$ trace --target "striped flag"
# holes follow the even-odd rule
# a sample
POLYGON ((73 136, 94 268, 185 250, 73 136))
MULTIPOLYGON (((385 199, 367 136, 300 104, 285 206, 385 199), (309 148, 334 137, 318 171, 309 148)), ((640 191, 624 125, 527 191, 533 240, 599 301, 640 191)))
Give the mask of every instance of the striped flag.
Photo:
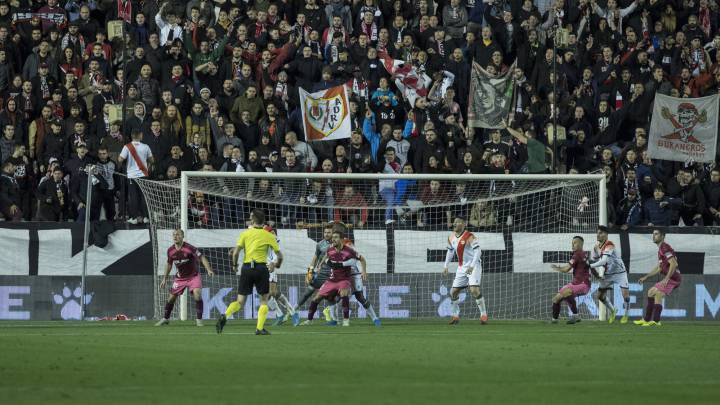
POLYGON ((423 73, 419 74, 415 67, 411 64, 401 60, 393 59, 386 51, 378 52, 378 53, 388 73, 392 75, 396 85, 410 105, 414 107, 415 101, 418 97, 423 97, 427 96, 429 88, 432 82, 430 77, 423 73))

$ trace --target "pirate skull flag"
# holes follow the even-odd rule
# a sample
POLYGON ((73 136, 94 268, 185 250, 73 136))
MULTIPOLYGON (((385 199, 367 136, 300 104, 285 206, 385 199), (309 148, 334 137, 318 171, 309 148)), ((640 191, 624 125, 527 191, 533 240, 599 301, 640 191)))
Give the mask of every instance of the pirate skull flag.
POLYGON ((650 158, 677 161, 712 162, 715 157, 717 141, 718 123, 718 109, 720 105, 720 95, 698 98, 675 98, 657 93, 655 97, 649 140, 648 150, 650 158))
POLYGON ((504 74, 493 74, 483 69, 478 63, 473 62, 471 74, 468 108, 468 126, 476 128, 501 128, 501 121, 508 116, 512 102, 514 84, 511 73, 514 71, 515 64, 504 74))
POLYGON ((307 141, 323 141, 349 138, 351 134, 351 124, 348 100, 344 85, 334 87, 313 93, 309 93, 301 88, 299 90, 303 123, 303 127, 307 141))

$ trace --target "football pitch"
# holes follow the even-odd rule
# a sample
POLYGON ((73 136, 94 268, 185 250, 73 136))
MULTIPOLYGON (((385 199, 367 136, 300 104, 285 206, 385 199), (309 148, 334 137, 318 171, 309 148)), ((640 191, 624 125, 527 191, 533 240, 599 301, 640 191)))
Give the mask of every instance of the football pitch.
POLYGON ((468 319, 453 327, 439 321, 386 322, 381 329, 368 325, 362 320, 354 320, 349 328, 315 325, 307 327, 271 327, 272 336, 254 336, 254 323, 230 321, 222 335, 217 335, 210 320, 200 329, 190 322, 174 322, 158 329, 148 322, 0 322, 0 397, 3 404, 329 404, 456 404, 460 403, 525 404, 577 403, 590 404, 717 404, 720 400, 720 325, 700 322, 667 322, 658 329, 587 321, 577 325, 552 325, 540 322, 494 322, 484 326, 468 319))

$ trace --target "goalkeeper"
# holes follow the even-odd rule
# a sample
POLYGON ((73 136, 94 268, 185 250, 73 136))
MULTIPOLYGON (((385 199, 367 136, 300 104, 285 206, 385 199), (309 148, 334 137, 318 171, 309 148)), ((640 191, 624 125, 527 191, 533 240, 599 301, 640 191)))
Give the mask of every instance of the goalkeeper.
POLYGON ((618 285, 621 290, 624 302, 624 313, 620 322, 623 324, 627 323, 630 309, 630 301, 628 280, 626 268, 613 242, 608 239, 608 227, 601 225, 597 227, 597 242, 594 247, 591 257, 591 270, 601 278, 598 290, 598 300, 604 304, 610 311, 608 318, 609 323, 614 323, 617 310, 608 296, 608 292, 613 292, 614 285, 618 285), (597 269, 603 265, 606 269, 604 274, 598 274, 597 269))

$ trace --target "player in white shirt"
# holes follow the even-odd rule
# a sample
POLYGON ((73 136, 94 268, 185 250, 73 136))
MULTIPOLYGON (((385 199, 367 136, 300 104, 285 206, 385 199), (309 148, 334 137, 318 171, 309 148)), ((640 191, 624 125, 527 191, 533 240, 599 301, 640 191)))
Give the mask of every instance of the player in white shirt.
POLYGON ((481 314, 480 318, 481 324, 486 324, 488 319, 485 301, 480 290, 482 271, 480 259, 481 255, 481 250, 477 238, 470 232, 466 230, 466 223, 465 219, 458 217, 454 219, 453 227, 453 231, 449 237, 446 257, 444 265, 443 276, 448 274, 448 267, 455 256, 458 258, 458 266, 450 293, 451 300, 452 316, 450 324, 455 325, 459 323, 460 309, 458 303, 459 294, 461 290, 469 287, 469 292, 475 299, 481 314))
POLYGON ((118 158, 118 163, 121 164, 127 160, 126 171, 128 182, 128 223, 135 224, 148 222, 146 212, 146 206, 143 195, 135 179, 144 178, 149 176, 150 168, 154 161, 153 155, 149 146, 141 142, 143 136, 142 132, 134 132, 132 135, 132 141, 124 146, 118 158))
POLYGON ((624 301, 624 314, 620 322, 623 324, 627 323, 630 309, 630 301, 627 271, 625 266, 615 246, 612 241, 608 240, 608 227, 600 225, 597 229, 597 242, 594 247, 591 257, 591 270, 604 266, 606 270, 601 277, 598 293, 598 300, 604 304, 610 311, 608 319, 609 323, 614 323, 617 311, 612 303, 612 299, 608 296, 608 292, 613 293, 615 284, 620 287, 624 301))
MULTIPOLYGON (((284 309, 292 320, 294 326, 297 326, 300 322, 299 316, 293 307, 289 302, 286 296, 280 292, 277 283, 277 271, 271 271, 269 277, 270 287, 268 305, 269 309, 274 311, 276 315, 276 320, 273 325, 276 326, 280 325, 285 322, 286 318, 283 309, 284 309)), ((270 248, 268 247, 267 260, 268 267, 279 268, 277 254, 270 248)), ((263 229, 273 234, 279 242, 276 231, 269 225, 265 225, 263 229)))

